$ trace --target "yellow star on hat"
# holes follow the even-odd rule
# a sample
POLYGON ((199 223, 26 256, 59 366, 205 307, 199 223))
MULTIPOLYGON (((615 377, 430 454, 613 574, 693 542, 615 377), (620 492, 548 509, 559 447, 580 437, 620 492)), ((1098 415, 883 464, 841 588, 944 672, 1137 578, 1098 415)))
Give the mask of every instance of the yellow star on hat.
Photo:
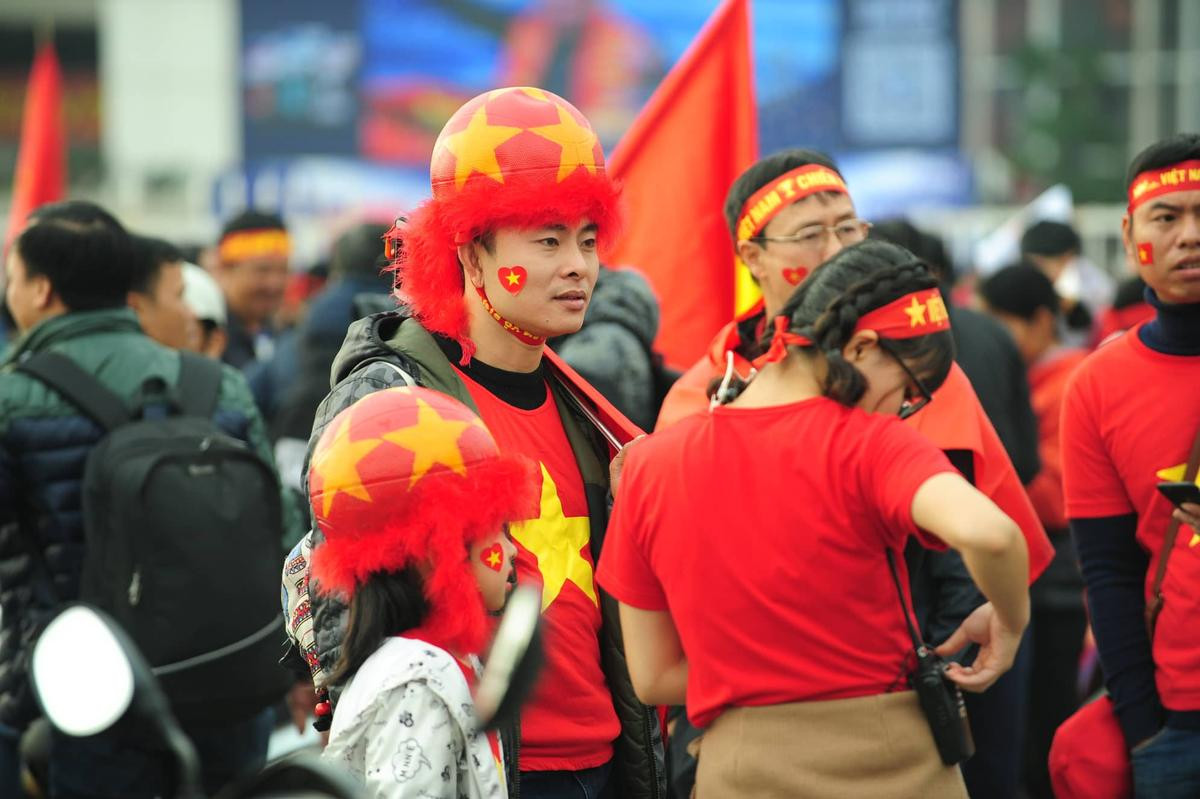
POLYGON ((519 127, 492 125, 487 121, 486 104, 473 113, 467 127, 457 133, 447 135, 441 144, 455 156, 455 180, 457 188, 461 189, 473 172, 479 172, 502 184, 505 178, 496 156, 497 148, 524 130, 519 127))
POLYGON ((324 517, 329 515, 335 496, 339 493, 344 493, 367 502, 371 502, 371 496, 362 481, 356 465, 383 442, 378 439, 350 440, 350 418, 347 414, 341 423, 333 439, 314 453, 311 468, 314 474, 320 474, 324 517))
POLYGON ((555 103, 559 120, 557 124, 529 128, 531 132, 561 146, 561 153, 557 181, 561 182, 582 165, 589 173, 595 174, 597 170, 594 151, 597 140, 596 135, 590 128, 580 125, 564 107, 555 103))
POLYGON ((381 439, 396 444, 413 453, 414 459, 409 482, 410 489, 436 465, 441 465, 462 476, 466 476, 466 468, 458 440, 468 428, 475 427, 485 430, 478 418, 471 421, 445 419, 423 399, 419 398, 415 402, 418 410, 416 423, 402 429, 382 434, 381 439))

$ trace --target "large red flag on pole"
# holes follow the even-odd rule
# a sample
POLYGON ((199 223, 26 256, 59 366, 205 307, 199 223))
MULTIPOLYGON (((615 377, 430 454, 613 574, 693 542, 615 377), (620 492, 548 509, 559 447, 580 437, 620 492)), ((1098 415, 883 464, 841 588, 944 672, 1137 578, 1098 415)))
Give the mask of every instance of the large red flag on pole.
POLYGON ((733 246, 723 215, 724 198, 734 179, 757 159, 757 126, 750 45, 749 0, 724 0, 678 63, 670 71, 613 152, 608 172, 623 183, 628 212, 625 232, 605 261, 613 266, 630 265, 647 275, 661 301, 662 317, 657 345, 671 365, 687 368, 702 354, 712 336, 735 315, 736 285, 733 246))
POLYGON ((63 198, 66 171, 65 136, 62 112, 62 74, 52 41, 47 41, 38 48, 31 70, 23 110, 21 136, 15 174, 7 236, 10 242, 22 228, 30 212, 40 205, 63 198))

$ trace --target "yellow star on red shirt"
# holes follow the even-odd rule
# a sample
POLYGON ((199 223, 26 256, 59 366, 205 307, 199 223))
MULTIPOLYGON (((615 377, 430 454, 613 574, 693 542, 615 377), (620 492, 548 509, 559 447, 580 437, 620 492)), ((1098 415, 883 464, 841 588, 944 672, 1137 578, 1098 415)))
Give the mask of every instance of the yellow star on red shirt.
POLYGON ((344 493, 367 502, 371 502, 371 496, 363 484, 357 468, 359 462, 383 442, 378 439, 366 439, 359 441, 350 441, 350 419, 348 415, 342 421, 333 439, 314 453, 311 468, 314 473, 320 476, 323 505, 322 515, 328 517, 335 497, 339 493, 344 493))
MULTIPOLYGON (((1176 466, 1163 469, 1156 472, 1156 476, 1161 480, 1165 482, 1179 482, 1183 481, 1186 470, 1186 463, 1181 463, 1176 466)), ((1200 530, 1193 533, 1189 543, 1188 547, 1193 548, 1200 546, 1200 530)), ((1200 485, 1200 476, 1195 479, 1196 485, 1200 485)))
POLYGON ((409 450, 414 456, 409 483, 410 490, 434 465, 441 465, 462 476, 466 476, 466 468, 458 440, 467 428, 476 427, 486 430, 478 418, 471 421, 445 419, 423 399, 417 398, 416 403, 418 411, 416 423, 406 428, 382 434, 381 438, 409 450))
POLYGON ((497 148, 523 131, 520 127, 493 125, 487 122, 486 104, 477 110, 463 130, 445 137, 441 144, 455 156, 455 186, 461 189, 473 172, 479 172, 501 183, 505 182, 503 173, 496 156, 497 148))
POLYGON ((543 578, 542 611, 547 609, 559 595, 565 583, 571 581, 598 606, 592 566, 581 554, 582 549, 588 545, 590 533, 588 517, 565 517, 561 501, 555 484, 546 466, 541 464, 542 482, 539 518, 510 524, 511 537, 537 558, 537 566, 543 578))
POLYGON ((597 141, 595 133, 590 129, 579 124, 563 106, 555 104, 559 120, 558 124, 529 128, 531 132, 557 144, 561 147, 560 163, 556 181, 561 182, 575 171, 578 167, 583 166, 590 174, 595 174, 597 170, 594 151, 597 141))

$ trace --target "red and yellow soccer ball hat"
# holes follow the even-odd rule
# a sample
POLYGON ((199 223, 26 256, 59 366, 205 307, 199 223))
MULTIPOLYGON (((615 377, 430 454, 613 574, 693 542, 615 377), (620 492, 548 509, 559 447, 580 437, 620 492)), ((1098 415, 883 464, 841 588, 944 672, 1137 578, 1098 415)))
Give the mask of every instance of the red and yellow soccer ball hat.
POLYGON ((463 275, 455 248, 488 231, 508 227, 525 229, 560 223, 573 225, 585 218, 596 224, 601 247, 616 237, 619 225, 618 191, 606 172, 602 147, 590 123, 574 106, 555 94, 531 86, 495 89, 469 100, 448 120, 435 144, 431 160, 431 187, 433 196, 414 211, 399 234, 403 244, 393 265, 398 277, 398 296, 427 329, 448 336, 462 344, 465 364, 475 349, 468 337, 463 275))
POLYGON ((479 651, 485 628, 483 603, 469 567, 466 550, 473 541, 499 530, 505 523, 537 515, 538 467, 528 459, 500 454, 494 440, 478 416, 455 398, 426 389, 406 386, 371 393, 337 415, 325 429, 312 455, 309 472, 309 498, 314 518, 325 538, 312 552, 312 573, 321 592, 350 595, 374 573, 397 571, 421 562, 433 565, 424 582, 430 612, 423 629, 433 630, 437 642, 469 652, 479 651))

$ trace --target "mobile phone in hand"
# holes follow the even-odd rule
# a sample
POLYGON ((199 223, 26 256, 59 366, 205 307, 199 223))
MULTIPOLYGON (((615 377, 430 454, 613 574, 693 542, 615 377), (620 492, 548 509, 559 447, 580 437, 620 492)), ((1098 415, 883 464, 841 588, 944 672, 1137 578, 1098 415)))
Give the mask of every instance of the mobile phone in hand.
POLYGON ((1184 503, 1192 503, 1200 505, 1200 486, 1193 482, 1178 481, 1180 482, 1164 482, 1157 485, 1158 491, 1176 506, 1180 507, 1184 503))

